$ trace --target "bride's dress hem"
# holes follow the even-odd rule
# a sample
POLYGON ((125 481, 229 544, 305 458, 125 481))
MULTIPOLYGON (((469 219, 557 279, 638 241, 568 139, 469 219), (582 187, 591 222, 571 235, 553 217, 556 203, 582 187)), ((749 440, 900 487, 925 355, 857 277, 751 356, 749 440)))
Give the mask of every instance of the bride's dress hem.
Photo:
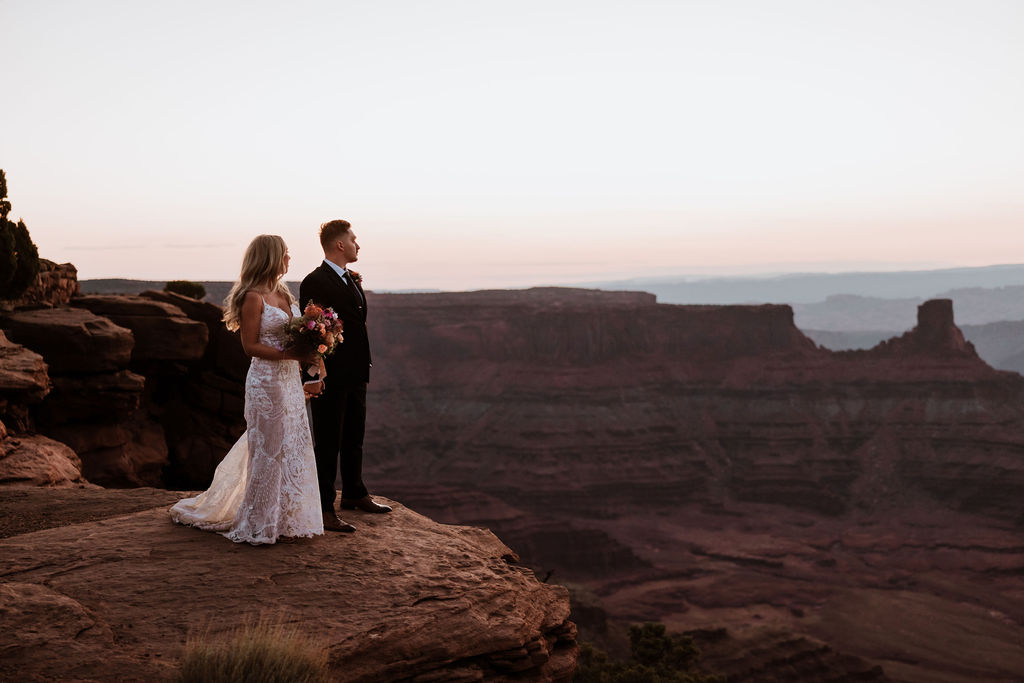
MULTIPOLYGON (((170 517, 177 523, 219 533, 234 542, 256 545, 275 544, 280 537, 311 537, 324 534, 312 440, 297 360, 275 361, 253 358, 246 378, 245 393, 245 415, 247 430, 232 447, 217 467, 210 487, 199 495, 181 500, 169 510, 170 517)), ((289 319, 283 310, 266 304, 262 313, 260 339, 267 344, 276 343, 289 319)), ((293 307, 293 316, 298 314, 297 307, 293 307)))

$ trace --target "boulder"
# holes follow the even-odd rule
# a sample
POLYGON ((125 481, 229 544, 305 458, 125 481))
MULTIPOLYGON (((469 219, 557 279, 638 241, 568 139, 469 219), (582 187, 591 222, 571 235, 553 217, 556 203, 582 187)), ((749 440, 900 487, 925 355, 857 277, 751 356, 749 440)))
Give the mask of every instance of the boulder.
POLYGON ((170 304, 136 296, 110 295, 88 295, 75 298, 74 304, 110 319, 116 324, 131 330, 136 341, 132 354, 132 361, 191 361, 200 359, 205 353, 208 337, 207 327, 202 323, 189 319, 181 309, 170 304))
POLYGON ((43 399, 50 391, 47 365, 41 355, 9 340, 4 333, 0 330, 0 399, 13 400, 29 403, 34 403, 43 399))
POLYGON ((209 339, 203 360, 203 365, 209 368, 215 368, 217 373, 237 382, 243 382, 249 367, 250 359, 243 351, 238 333, 228 331, 223 322, 223 309, 219 306, 171 292, 149 290, 142 293, 140 297, 175 306, 191 319, 206 324, 209 339))
POLYGON ((18 344, 11 342, 0 330, 0 417, 5 417, 14 429, 22 431, 29 427, 29 406, 43 400, 50 391, 50 385, 47 365, 40 355, 18 344))
POLYGON ((22 485, 64 487, 87 483, 82 474, 82 464, 75 452, 64 444, 41 435, 18 435, 0 439, 0 485, 22 485))
POLYGON ((4 315, 0 323, 10 340, 23 345, 42 355, 52 374, 84 374, 117 371, 128 367, 134 343, 131 331, 91 312, 80 308, 61 307, 59 308, 15 311, 4 315))

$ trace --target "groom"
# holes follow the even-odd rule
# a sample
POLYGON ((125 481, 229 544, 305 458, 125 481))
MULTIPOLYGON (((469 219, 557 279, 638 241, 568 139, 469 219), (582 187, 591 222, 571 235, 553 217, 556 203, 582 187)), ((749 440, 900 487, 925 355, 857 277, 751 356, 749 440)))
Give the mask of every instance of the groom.
POLYGON ((366 391, 371 361, 366 324, 367 306, 359 275, 346 267, 358 259, 359 247, 350 223, 344 220, 332 220, 320 225, 320 240, 325 256, 323 263, 303 279, 300 288, 300 302, 303 309, 311 301, 320 306, 332 308, 343 322, 343 341, 325 361, 326 375, 323 392, 311 404, 312 427, 324 528, 335 531, 355 531, 355 527, 341 520, 334 511, 336 473, 340 462, 342 485, 341 508, 377 513, 391 512, 391 507, 373 502, 362 480, 362 456, 366 410, 366 391))

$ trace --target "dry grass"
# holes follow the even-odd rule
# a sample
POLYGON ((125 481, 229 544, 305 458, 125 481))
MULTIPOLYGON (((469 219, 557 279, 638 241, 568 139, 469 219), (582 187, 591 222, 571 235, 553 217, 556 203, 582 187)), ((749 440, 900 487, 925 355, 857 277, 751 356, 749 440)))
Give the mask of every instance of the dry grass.
POLYGON ((182 658, 180 672, 176 680, 183 683, 235 682, 258 683, 318 683, 328 680, 328 654, 326 643, 320 641, 281 620, 264 616, 257 621, 244 624, 228 634, 215 637, 209 628, 200 633, 189 636, 182 658))

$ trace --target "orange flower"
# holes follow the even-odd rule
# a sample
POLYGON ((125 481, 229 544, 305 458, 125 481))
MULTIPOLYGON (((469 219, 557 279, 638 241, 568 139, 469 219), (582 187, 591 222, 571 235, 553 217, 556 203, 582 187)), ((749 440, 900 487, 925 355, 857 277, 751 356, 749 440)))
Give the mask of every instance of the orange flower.
POLYGON ((328 347, 322 344, 317 347, 317 352, 321 354, 325 353, 326 352, 328 347))

